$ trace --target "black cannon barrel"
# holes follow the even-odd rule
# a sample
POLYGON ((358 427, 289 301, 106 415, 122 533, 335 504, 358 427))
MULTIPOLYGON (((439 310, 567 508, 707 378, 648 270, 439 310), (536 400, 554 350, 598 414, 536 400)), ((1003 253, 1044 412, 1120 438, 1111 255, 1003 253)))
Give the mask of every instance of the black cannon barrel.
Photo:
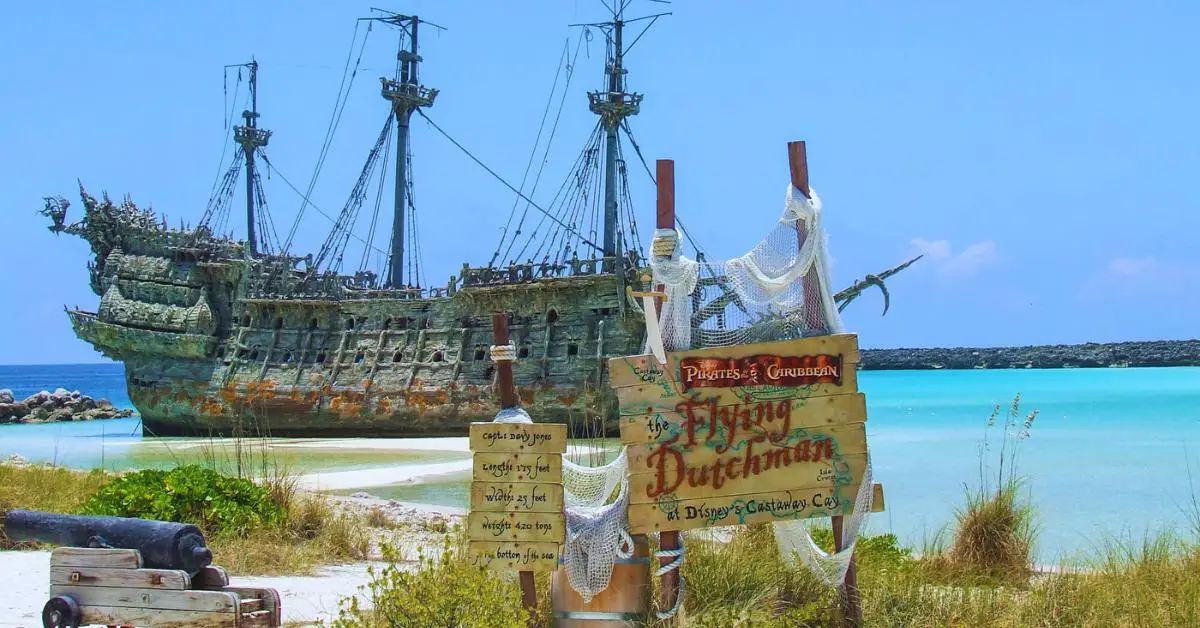
POLYGON ((81 516, 12 509, 2 518, 7 536, 14 540, 39 541, 63 546, 80 547, 107 547, 137 550, 142 554, 144 568, 184 570, 193 575, 212 563, 212 553, 206 545, 201 531, 195 525, 142 519, 102 516, 81 516))

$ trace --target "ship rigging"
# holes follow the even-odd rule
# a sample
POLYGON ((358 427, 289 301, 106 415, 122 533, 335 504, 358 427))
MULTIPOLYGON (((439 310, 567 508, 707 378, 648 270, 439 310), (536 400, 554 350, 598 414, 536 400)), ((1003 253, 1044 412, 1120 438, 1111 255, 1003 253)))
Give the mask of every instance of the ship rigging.
MULTIPOLYGON (((626 291, 646 287, 646 263, 627 175, 631 156, 655 180, 630 126, 644 99, 627 84, 629 53, 662 14, 625 19, 626 0, 620 0, 608 21, 579 25, 578 39, 565 43, 537 136, 519 185, 514 186, 430 116, 438 91, 421 83, 418 29, 442 28, 413 16, 380 11, 357 21, 334 107, 311 178, 303 190, 275 168, 266 151, 272 132, 259 125, 257 61, 225 67, 226 76, 236 74, 233 102, 243 81, 249 82, 248 106, 236 127, 229 109, 224 128, 232 130, 233 160, 221 167, 199 226, 172 229, 153 211, 88 195, 80 186, 85 215, 68 225, 66 199, 48 197, 43 211, 56 231, 81 236, 92 248, 91 287, 100 299, 96 311, 67 310, 76 334, 125 367, 130 398, 141 415, 144 433, 155 435, 239 433, 253 419, 277 436, 332 435, 460 435, 466 423, 494 416, 490 320, 493 312, 508 312, 517 359, 515 378, 524 406, 539 417, 573 420, 591 434, 615 432, 615 397, 606 383, 607 359, 642 351, 646 337, 640 306, 626 291), (498 243, 484 266, 466 265, 444 285, 431 285, 424 276, 413 181, 414 114, 515 195, 498 243), (378 135, 341 211, 331 215, 311 201, 361 66, 368 38, 378 24, 398 35, 395 69, 376 93, 389 104, 378 135), (605 45, 604 84, 588 93, 589 110, 598 117, 564 180, 551 192, 540 192, 581 53, 598 32, 605 45), (301 203, 286 237, 276 231, 262 186, 263 171, 297 193, 301 203), (334 223, 317 252, 293 254, 300 224, 309 208, 334 223), (245 169, 245 241, 226 237, 241 170, 245 169), (380 222, 391 171, 391 230, 380 222), (355 232, 368 199, 373 202, 364 238, 355 232), (356 271, 352 266, 350 240, 363 245, 356 271)), ((703 250, 676 219, 702 268, 693 300, 692 326, 702 335, 726 337, 727 314, 749 322, 746 333, 788 331, 789 312, 762 312, 742 301, 722 266, 704 261, 703 250)), ((834 297, 840 308, 908 264, 862 280, 834 297)))
POLYGON ((301 198, 301 205, 286 239, 280 244, 269 215, 255 163, 256 156, 272 170, 265 148, 271 132, 257 127, 257 62, 235 66, 240 86, 242 69, 248 69, 252 107, 243 113, 246 123, 233 129, 237 154, 213 193, 201 224, 217 232, 223 231, 242 166, 246 171, 247 254, 269 253, 264 262, 272 268, 262 285, 275 286, 289 270, 288 261, 306 261, 305 279, 288 292, 294 297, 312 292, 308 288, 320 275, 341 274, 350 238, 362 243, 363 255, 351 284, 361 289, 416 298, 447 295, 448 290, 428 289, 422 271, 412 170, 411 122, 415 114, 516 195, 496 247, 485 267, 464 266, 462 275, 451 280, 458 285, 502 283, 514 275, 532 280, 578 273, 585 266, 596 272, 616 274, 623 290, 625 275, 644 265, 645 259, 628 180, 626 155, 631 148, 649 173, 628 119, 638 113, 644 95, 627 90, 625 57, 662 13, 625 20, 624 5, 615 7, 610 21, 570 25, 581 29, 574 45, 566 44, 519 187, 513 185, 479 159, 425 112, 435 103, 439 90, 421 84, 418 31, 422 26, 445 29, 418 17, 373 10, 381 15, 358 19, 330 124, 306 193, 279 175, 301 198), (376 23, 394 27, 399 34, 394 75, 380 78, 382 97, 390 104, 387 117, 345 205, 335 218, 321 212, 334 223, 317 253, 301 259, 288 255, 305 211, 313 205, 311 197, 362 62, 366 42, 376 23), (603 88, 587 92, 590 110, 598 119, 568 173, 544 207, 535 201, 558 129, 580 52, 598 31, 605 38, 605 64, 603 88), (386 252, 375 246, 393 135, 395 148, 390 242, 386 252), (355 233, 361 210, 374 184, 374 206, 364 239, 355 233), (371 251, 386 255, 381 274, 368 269, 371 251), (626 45, 625 29, 633 24, 642 28, 626 45), (540 166, 531 173, 536 158, 540 166))

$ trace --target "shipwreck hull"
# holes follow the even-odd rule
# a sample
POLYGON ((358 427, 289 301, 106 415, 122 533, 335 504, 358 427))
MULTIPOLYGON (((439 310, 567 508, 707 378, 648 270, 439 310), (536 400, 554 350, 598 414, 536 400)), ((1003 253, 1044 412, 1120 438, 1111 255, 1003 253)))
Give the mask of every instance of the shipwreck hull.
POLYGON ((401 436, 466 435, 470 421, 491 421, 499 406, 493 394, 495 367, 488 350, 492 343, 492 313, 508 313, 510 338, 518 350, 513 375, 524 406, 536 420, 563 421, 586 434, 616 433, 615 399, 607 386, 607 358, 641 351, 644 341, 643 318, 624 291, 636 273, 610 271, 621 266, 612 258, 480 268, 466 267, 442 289, 380 289, 373 279, 296 269, 303 257, 248 255, 242 243, 213 237, 205 229, 167 229, 153 214, 126 203, 119 206, 83 194, 86 216, 80 223, 64 226, 65 203, 47 205, 57 231, 79 234, 92 245, 91 288, 100 298, 97 311, 67 310, 75 333, 103 354, 125 365, 129 397, 141 416, 145 435, 401 436))
POLYGON ((620 280, 612 274, 591 272, 530 282, 499 282, 447 290, 432 299, 373 293, 346 298, 253 296, 263 273, 253 260, 224 259, 203 261, 117 252, 107 258, 96 283, 102 301, 97 312, 67 311, 77 335, 106 355, 125 364, 129 397, 141 416, 146 436, 262 434, 285 437, 416 436, 465 435, 471 421, 491 421, 499 406, 493 394, 495 367, 490 355, 492 312, 509 312, 510 339, 519 351, 514 373, 523 406, 539 420, 565 421, 580 435, 616 434, 615 399, 606 385, 606 358, 638 352, 643 342, 640 316, 621 297, 620 280))
MULTIPOLYGON (((316 389, 277 385, 268 379, 258 385, 214 387, 208 383, 183 380, 148 382, 131 374, 129 385, 130 398, 141 414, 145 436, 232 436, 321 437, 325 438, 364 437, 463 436, 472 421, 492 421, 498 406, 490 388, 390 390, 363 385, 351 386, 326 386, 316 389)), ((617 432, 614 396, 606 390, 583 390, 545 385, 519 388, 523 407, 540 420, 567 422, 580 435, 617 432)))

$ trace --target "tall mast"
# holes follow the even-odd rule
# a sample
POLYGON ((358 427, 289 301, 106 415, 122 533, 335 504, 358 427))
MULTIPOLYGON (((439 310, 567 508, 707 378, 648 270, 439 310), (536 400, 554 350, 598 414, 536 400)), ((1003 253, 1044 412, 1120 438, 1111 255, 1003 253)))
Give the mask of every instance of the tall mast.
POLYGON ((257 120, 260 115, 257 111, 257 61, 253 60, 244 66, 249 68, 250 75, 249 82, 251 109, 243 111, 244 125, 234 127, 234 141, 242 147, 245 158, 246 176, 246 211, 248 251, 251 256, 256 256, 258 252, 255 209, 255 152, 260 147, 267 146, 272 131, 257 128, 257 120))
POLYGON ((433 104, 438 91, 421 85, 418 79, 419 65, 422 59, 418 53, 418 25, 423 22, 416 16, 393 14, 382 18, 364 18, 388 23, 401 29, 402 35, 397 56, 399 73, 396 79, 381 78, 383 98, 391 103, 398 127, 395 178, 394 211, 391 248, 387 282, 389 288, 400 288, 405 286, 405 211, 407 203, 408 181, 407 159, 411 116, 414 111, 433 104), (403 46, 407 38, 408 49, 403 46))
MULTIPOLYGON (((625 75, 627 71, 623 65, 623 28, 626 24, 620 11, 614 13, 613 21, 597 25, 609 31, 612 53, 606 64, 607 92, 594 91, 588 93, 590 110, 600 116, 606 135, 605 160, 605 190, 603 251, 606 258, 619 258, 621 254, 617 233, 618 229, 617 171, 618 151, 618 132, 625 118, 639 113, 642 94, 625 92, 625 75)), ((620 269, 614 266, 611 270, 615 272, 620 269)))

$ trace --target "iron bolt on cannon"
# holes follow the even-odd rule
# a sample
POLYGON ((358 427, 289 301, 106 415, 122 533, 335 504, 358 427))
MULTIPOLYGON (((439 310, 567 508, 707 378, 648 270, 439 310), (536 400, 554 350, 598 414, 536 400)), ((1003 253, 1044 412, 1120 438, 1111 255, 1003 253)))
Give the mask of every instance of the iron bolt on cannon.
POLYGON ((230 587, 225 569, 211 565, 212 555, 199 529, 195 525, 130 518, 80 516, 17 510, 0 515, 6 535, 13 540, 39 541, 61 546, 51 551, 50 598, 42 612, 43 628, 61 628, 95 624, 162 627, 182 626, 238 628, 281 625, 280 598, 274 589, 230 587))

